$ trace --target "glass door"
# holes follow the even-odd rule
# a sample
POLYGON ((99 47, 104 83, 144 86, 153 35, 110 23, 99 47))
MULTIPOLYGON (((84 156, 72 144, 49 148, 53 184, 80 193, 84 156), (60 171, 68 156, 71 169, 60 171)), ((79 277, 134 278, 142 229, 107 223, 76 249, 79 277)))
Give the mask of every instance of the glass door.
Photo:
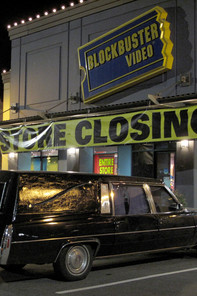
POLYGON ((162 179, 166 185, 167 186, 172 190, 174 190, 175 186, 175 153, 173 152, 156 152, 156 176, 158 179, 162 179))

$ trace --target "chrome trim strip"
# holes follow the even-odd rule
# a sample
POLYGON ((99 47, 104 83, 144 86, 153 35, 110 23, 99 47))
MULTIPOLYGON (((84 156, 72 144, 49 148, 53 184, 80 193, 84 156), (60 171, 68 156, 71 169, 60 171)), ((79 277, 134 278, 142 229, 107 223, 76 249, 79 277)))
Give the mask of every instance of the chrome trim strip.
POLYGON ((109 234, 101 234, 89 235, 79 236, 63 237, 56 238, 42 239, 29 240, 21 241, 16 241, 12 242, 12 244, 16 244, 31 243, 44 242, 60 240, 68 240, 75 239, 73 240, 84 238, 82 239, 87 239, 92 238, 90 239, 95 239, 99 236, 110 236, 115 235, 115 233, 111 233, 109 234))
POLYGON ((122 232, 117 232, 115 233, 116 237, 118 235, 122 235, 129 234, 127 235, 134 234, 144 233, 151 232, 149 233, 153 232, 157 232, 159 233, 161 231, 177 230, 190 229, 194 229, 197 227, 195 226, 184 226, 186 227, 182 227, 168 228, 158 229, 146 230, 134 231, 126 232, 128 231, 122 232))
POLYGON ((2 206, 4 197, 6 185, 7 185, 7 182, 0 182, 0 184, 3 184, 3 188, 0 198, 0 209, 2 206))
POLYGON ((78 236, 62 237, 56 238, 38 239, 33 240, 15 241, 11 243, 13 244, 17 244, 30 243, 45 242, 58 240, 62 240, 81 239, 81 238, 86 239, 92 238, 93 239, 98 237, 109 236, 116 236, 125 235, 138 234, 149 233, 164 231, 184 230, 189 229, 194 229, 197 227, 195 226, 187 226, 183 227, 169 228, 160 229, 144 230, 136 231, 132 231, 126 232, 128 231, 122 232, 118 232, 103 234, 95 234, 78 236))
POLYGON ((192 226, 187 226, 181 227, 167 228, 163 228, 159 229, 159 231, 163 231, 176 230, 191 229, 193 228, 194 229, 197 227, 194 225, 192 226))
POLYGON ((150 230, 146 230, 134 231, 126 232, 128 231, 115 233, 116 237, 118 235, 126 235, 124 234, 128 235, 133 234, 146 233, 151 232, 149 233, 155 232, 159 232, 159 229, 154 229, 150 230))
POLYGON ((108 236, 116 236, 121 235, 136 234, 141 233, 154 232, 158 232, 158 229, 154 229, 152 230, 148 230, 136 231, 126 232, 128 231, 118 233, 114 232, 115 233, 99 234, 95 234, 79 236, 63 237, 58 238, 40 239, 31 240, 17 241, 12 242, 12 244, 16 244, 31 243, 48 241, 63 240, 79 239, 83 238, 83 239, 87 238, 96 239, 97 237, 108 236))
POLYGON ((114 255, 98 256, 97 256, 95 260, 103 259, 107 258, 111 258, 133 255, 142 254, 157 253, 170 251, 177 250, 188 249, 196 247, 196 245, 191 245, 187 246, 175 247, 167 248, 157 249, 145 251, 139 251, 135 252, 135 251, 128 253, 123 253, 119 254, 121 253, 114 255))

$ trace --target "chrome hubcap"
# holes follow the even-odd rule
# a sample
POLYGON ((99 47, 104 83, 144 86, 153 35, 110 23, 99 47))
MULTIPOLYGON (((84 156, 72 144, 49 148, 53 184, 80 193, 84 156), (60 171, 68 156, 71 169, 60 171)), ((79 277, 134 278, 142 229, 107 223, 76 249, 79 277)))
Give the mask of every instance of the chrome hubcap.
POLYGON ((86 268, 88 264, 88 253, 85 247, 79 246, 75 246, 69 250, 67 256, 67 266, 71 273, 74 274, 79 274, 83 272, 86 268))

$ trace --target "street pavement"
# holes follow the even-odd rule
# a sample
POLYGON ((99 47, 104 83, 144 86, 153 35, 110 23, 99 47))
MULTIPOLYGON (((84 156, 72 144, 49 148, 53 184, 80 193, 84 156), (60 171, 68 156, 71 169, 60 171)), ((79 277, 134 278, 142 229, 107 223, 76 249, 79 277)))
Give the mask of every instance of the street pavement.
POLYGON ((95 262, 91 272, 85 280, 74 282, 65 282, 57 278, 53 271, 52 265, 27 265, 22 271, 13 273, 4 270, 0 268, 0 296, 56 296, 60 295, 79 296, 137 296, 193 296, 197 295, 197 261, 196 252, 188 252, 166 253, 159 253, 155 255, 131 256, 126 256, 118 259, 100 260, 95 262))

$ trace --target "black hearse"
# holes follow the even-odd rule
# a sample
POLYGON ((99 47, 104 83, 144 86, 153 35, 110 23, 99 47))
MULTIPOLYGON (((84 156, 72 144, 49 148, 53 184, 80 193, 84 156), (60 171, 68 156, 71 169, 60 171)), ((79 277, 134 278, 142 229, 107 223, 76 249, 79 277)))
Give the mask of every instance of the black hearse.
POLYGON ((114 256, 124 254, 150 252, 193 247, 197 245, 197 215, 183 208, 174 194, 159 181, 129 177, 75 173, 27 172, 0 171, 0 265, 4 268, 10 268, 20 267, 30 263, 42 264, 47 263, 53 263, 55 271, 68 280, 76 280, 85 278, 90 271, 94 258, 114 256))

